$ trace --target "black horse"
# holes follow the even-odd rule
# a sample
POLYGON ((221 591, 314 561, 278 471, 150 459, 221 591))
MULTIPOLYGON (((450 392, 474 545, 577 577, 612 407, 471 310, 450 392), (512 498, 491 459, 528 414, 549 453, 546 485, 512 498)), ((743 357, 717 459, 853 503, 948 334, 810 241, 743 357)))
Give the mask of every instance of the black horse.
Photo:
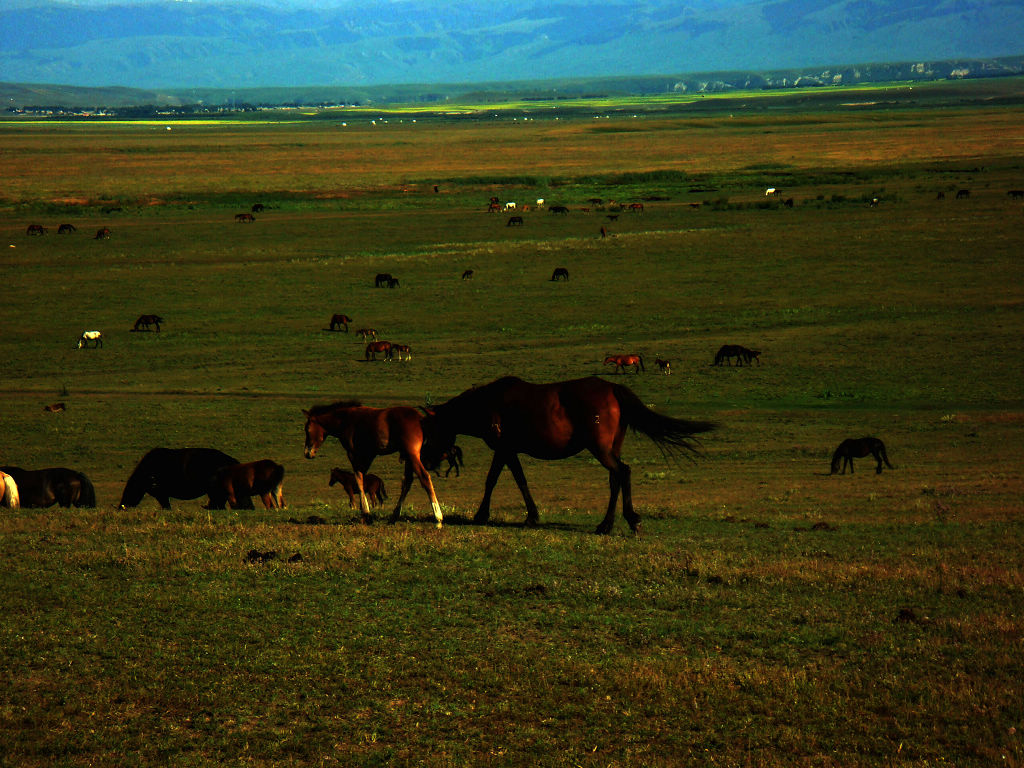
MULTIPOLYGON (((147 493, 154 497, 163 509, 170 509, 169 498, 194 499, 208 494, 211 482, 220 468, 238 464, 238 460, 216 449, 196 447, 173 449, 158 447, 149 451, 138 464, 127 481, 120 503, 121 508, 136 507, 147 493)), ((250 497, 239 498, 236 508, 253 509, 252 501, 250 497)))
POLYGON ((877 462, 876 474, 882 474, 882 462, 890 469, 894 469, 887 457, 885 446, 880 439, 873 437, 863 437, 856 439, 847 439, 842 441, 834 453, 831 462, 831 474, 841 473, 845 474, 848 465, 852 475, 854 473, 853 458, 863 458, 871 454, 877 462))
POLYGON ((61 467, 36 470, 28 470, 12 466, 0 467, 0 471, 12 476, 17 484, 23 507, 46 508, 56 504, 63 508, 76 507, 96 507, 96 499, 94 487, 88 477, 77 471, 61 467))
POLYGON ((720 366, 724 363, 732 366, 731 358, 737 358, 737 366, 742 366, 744 363, 749 366, 754 360, 760 365, 759 357, 761 353, 757 350, 749 349, 740 345, 723 345, 716 354, 713 365, 720 366))

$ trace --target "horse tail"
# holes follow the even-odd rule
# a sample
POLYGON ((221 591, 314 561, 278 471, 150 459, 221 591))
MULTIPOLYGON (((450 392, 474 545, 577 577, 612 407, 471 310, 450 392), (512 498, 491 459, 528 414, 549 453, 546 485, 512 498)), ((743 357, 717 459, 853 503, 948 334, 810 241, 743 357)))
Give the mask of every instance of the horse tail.
POLYGON ((645 372, 645 368, 642 356, 639 355, 637 356, 639 361, 641 370, 645 372))
POLYGON ((614 385, 614 391, 625 425, 630 428, 645 435, 655 443, 667 459, 699 452, 694 435, 715 429, 717 424, 707 421, 694 421, 674 418, 660 414, 646 407, 635 393, 622 385, 614 385))
POLYGON ((886 466, 890 469, 894 469, 893 465, 889 461, 887 456, 887 452, 884 444, 879 439, 879 452, 882 459, 886 466))
POLYGON ((94 487, 88 477, 78 472, 78 478, 80 482, 80 489, 75 506, 77 507, 96 508, 96 497, 94 487))
POLYGON ((0 496, 0 501, 9 508, 20 508, 20 497, 17 485, 13 477, 6 474, 4 476, 4 485, 3 492, 0 496))

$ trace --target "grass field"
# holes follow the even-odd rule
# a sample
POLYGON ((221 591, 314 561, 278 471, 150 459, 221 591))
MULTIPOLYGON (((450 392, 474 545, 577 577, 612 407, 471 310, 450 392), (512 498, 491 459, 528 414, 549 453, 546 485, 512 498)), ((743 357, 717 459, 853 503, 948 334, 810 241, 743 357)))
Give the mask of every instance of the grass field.
MULTIPOLYGON (((564 120, 213 125, 0 125, 2 286, 0 465, 75 467, 95 482, 97 509, 2 510, 3 610, 0 614, 0 766, 162 765, 1022 766, 1024 639, 1024 390, 1019 356, 1024 325, 1024 210, 1007 192, 1024 188, 1023 110, 993 106, 832 111, 564 120), (463 475, 435 480, 448 522, 437 532, 422 490, 414 486, 399 524, 362 526, 327 476, 347 461, 335 440, 312 462, 302 458, 303 407, 354 397, 372 405, 435 403, 510 372, 540 382, 597 374, 627 384, 658 412, 719 423, 696 462, 671 465, 640 435, 625 442, 644 533, 634 537, 620 518, 611 537, 593 535, 607 501, 608 476, 588 454, 560 462, 523 461, 543 525, 524 529, 522 500, 507 473, 497 485, 491 526, 470 526, 491 456, 481 442, 463 437, 463 475), (116 509, 125 480, 143 454, 154 446, 212 445, 245 460, 269 457, 285 465, 287 511, 208 511, 201 500, 116 509), (877 476, 863 459, 854 475, 828 476, 830 454, 843 437, 881 436, 896 468, 877 476), (413 348, 410 363, 366 363, 358 336, 324 330, 336 311, 413 348), (520 228, 485 210, 491 198, 567 205, 568 217, 529 209, 520 228), (761 349, 760 367, 710 366, 723 342, 761 349), (646 373, 615 376, 600 361, 622 351, 644 355, 646 373), (588 199, 644 201, 643 214, 603 210, 588 199), (129 332, 142 312, 165 317, 162 333, 129 332), (102 329, 103 349, 75 349, 79 333, 102 329), (256 201, 269 206, 252 225, 233 222, 256 201), (381 270, 401 279, 394 291, 372 287, 381 270), (243 562, 252 548, 281 556, 262 565, 243 562), (654 357, 670 358, 674 375, 658 375, 654 357), (569 282, 549 281, 554 266, 570 270, 569 282), (31 222, 49 227, 43 238, 25 235, 31 222)), ((395 500, 402 470, 393 455, 374 463, 395 500)))

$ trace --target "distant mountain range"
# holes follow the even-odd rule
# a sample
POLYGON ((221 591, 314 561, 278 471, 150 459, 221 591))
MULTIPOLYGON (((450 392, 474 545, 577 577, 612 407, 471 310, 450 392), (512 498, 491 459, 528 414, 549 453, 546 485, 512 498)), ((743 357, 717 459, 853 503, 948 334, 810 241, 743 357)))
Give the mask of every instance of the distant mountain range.
POLYGON ((197 88, 238 89, 271 86, 369 86, 393 83, 486 82, 720 71, 768 71, 885 61, 925 62, 954 59, 986 59, 1023 53, 1024 5, 1020 0, 601 0, 487 0, 356 2, 341 0, 303 7, 300 0, 253 0, 109 2, 98 5, 47 0, 6 0, 0 10, 0 81, 100 87, 121 86, 154 90, 197 88))

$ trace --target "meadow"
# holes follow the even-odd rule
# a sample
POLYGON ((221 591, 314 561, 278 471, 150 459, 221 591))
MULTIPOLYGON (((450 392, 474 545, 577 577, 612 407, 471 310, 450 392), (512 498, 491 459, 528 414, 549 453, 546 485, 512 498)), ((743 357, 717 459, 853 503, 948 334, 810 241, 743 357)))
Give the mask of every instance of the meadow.
MULTIPOLYGON (((1 465, 75 467, 95 482, 98 508, 1 511, 0 766, 162 765, 1022 766, 1024 611, 1024 392, 1019 351, 1024 322, 1024 210, 1008 191, 1024 189, 1024 110, 1015 105, 817 108, 773 114, 706 110, 691 117, 647 114, 528 120, 400 118, 251 124, 0 123, 1 465), (694 462, 668 463, 645 437, 630 434, 624 449, 644 530, 634 537, 620 517, 610 537, 593 534, 607 503, 608 475, 588 454, 560 462, 523 461, 543 524, 524 529, 522 497, 506 472, 495 493, 491 525, 471 526, 490 456, 482 442, 463 437, 464 471, 434 480, 447 520, 438 532, 421 488, 413 486, 402 521, 364 526, 327 475, 347 461, 335 440, 313 461, 303 459, 303 407, 350 398, 375 406, 433 404, 508 373, 538 382, 597 375, 628 385, 660 413, 717 422, 694 462), (212 445, 245 461, 268 457, 285 465, 286 510, 205 510, 204 499, 117 509, 123 484, 143 453, 156 446, 212 445), (325 330, 335 311, 413 348, 411 362, 365 362, 359 336, 325 330), (844 437, 881 436, 895 468, 876 476, 870 459, 856 461, 856 474, 829 476, 830 454, 844 437), (727 342, 761 349, 760 367, 712 367, 715 350, 727 342), (521 228, 486 210, 489 197, 530 205, 521 228), (614 376, 604 356, 640 352, 647 372, 614 376), (130 332, 143 312, 166 318, 160 334, 130 332), (103 330, 103 349, 75 349, 84 329, 103 330), (645 203, 643 214, 608 210, 610 200, 645 203), (249 225, 233 219, 257 201, 268 207, 249 225), (394 273, 401 287, 375 289, 375 273, 394 273), (251 549, 279 553, 266 563, 245 562, 251 549), (535 206, 537 198, 571 209, 564 217, 535 206), (659 375, 654 357, 671 359, 673 375, 659 375), (569 269, 569 282, 548 280, 555 266, 569 269), (45 237, 26 236, 32 222, 48 227, 45 237)), ((392 455, 373 464, 395 501, 403 468, 392 455)))

